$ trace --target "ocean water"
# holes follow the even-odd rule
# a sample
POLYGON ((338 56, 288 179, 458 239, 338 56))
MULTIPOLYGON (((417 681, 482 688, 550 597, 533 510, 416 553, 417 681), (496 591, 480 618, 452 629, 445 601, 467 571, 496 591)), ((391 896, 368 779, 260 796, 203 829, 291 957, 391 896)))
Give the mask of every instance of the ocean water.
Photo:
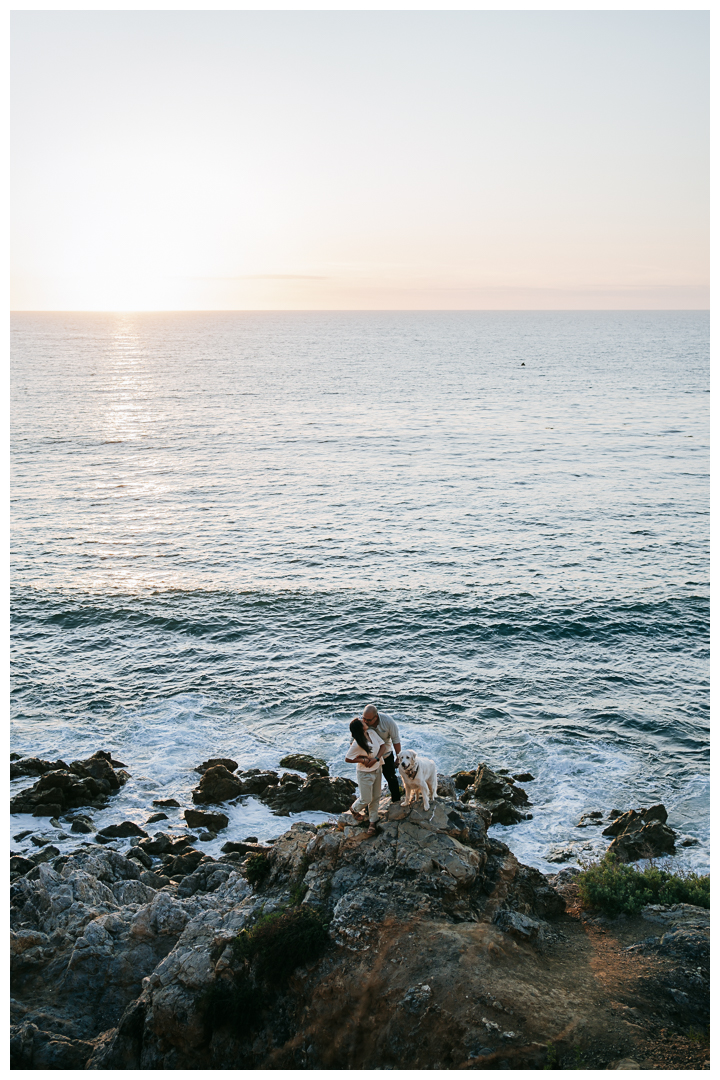
MULTIPOLYGON (((318 753, 343 775, 348 721, 370 700, 397 719, 405 745, 431 755, 443 773, 480 762, 531 773, 532 821, 494 829, 522 860, 549 872, 548 848, 573 840, 604 847, 593 830, 575 828, 581 812, 666 803, 673 827, 699 840, 676 857, 678 866, 708 867, 708 316, 701 312, 529 312, 361 313, 16 314, 12 319, 12 749, 67 760, 105 747, 126 763, 133 778, 97 821, 145 820, 152 798, 176 796, 186 805, 199 762, 210 756, 233 756, 243 767, 274 766, 290 750, 318 753)), ((229 835, 275 837, 288 825, 253 799, 233 810, 229 835)), ((14 817, 11 834, 38 821, 14 817)))

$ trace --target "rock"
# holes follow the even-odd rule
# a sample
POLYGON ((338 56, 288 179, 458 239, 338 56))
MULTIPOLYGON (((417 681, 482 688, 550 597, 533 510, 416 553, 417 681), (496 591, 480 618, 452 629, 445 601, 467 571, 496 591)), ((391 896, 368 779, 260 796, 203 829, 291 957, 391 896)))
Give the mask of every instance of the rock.
POLYGON ((24 830, 19 833, 14 835, 13 838, 14 842, 19 842, 32 834, 32 830, 24 830))
POLYGON ((126 837, 137 836, 147 838, 148 833, 135 823, 127 820, 115 825, 108 826, 98 832, 97 836, 105 839, 128 838, 126 837))
POLYGON ((223 765, 218 765, 208 768, 203 774, 199 786, 193 790, 192 795, 193 802, 197 804, 222 803, 244 793, 241 781, 236 777, 223 765))
POLYGON ((79 815, 73 818, 71 829, 72 833, 88 834, 92 832, 94 827, 91 819, 85 815, 79 815))
POLYGON ((699 839, 693 836, 685 834, 679 837, 676 841, 677 844, 684 847, 695 846, 700 843, 699 839))
POLYGON ((168 815, 162 812, 159 812, 148 817, 145 824, 150 824, 155 823, 161 820, 168 820, 168 815))
POLYGON ((675 832, 658 821, 652 821, 638 829, 630 829, 615 838, 609 846, 608 851, 614 854, 624 863, 633 862, 639 859, 650 858, 663 854, 673 854, 675 850, 675 832))
MULTIPOLYGON (((258 795, 271 785, 277 785, 280 780, 279 773, 267 770, 251 769, 237 773, 237 778, 241 785, 241 795, 258 795)), ((297 782, 300 783, 301 779, 296 777, 297 782)))
POLYGON ((151 855, 158 856, 168 853, 171 849, 173 842, 172 838, 166 833, 159 832, 152 837, 140 841, 138 847, 143 851, 151 855))
POLYGON ((83 1069, 94 1049, 93 1043, 77 1039, 71 1039, 59 1034, 41 1030, 34 1024, 27 1021, 10 1029, 10 1069, 29 1070, 74 1070, 83 1069))
POLYGON ((204 831, 199 834, 197 839, 201 842, 206 843, 211 841, 217 838, 217 834, 213 832, 204 831))
MULTIPOLYGON (((647 809, 643 808, 636 810, 632 810, 615 817, 611 824, 603 830, 602 835, 616 837, 630 829, 634 830, 651 821, 658 821, 663 824, 667 821, 667 812, 663 804, 658 804, 647 809)), ((613 817, 615 810, 608 816, 613 817)))
POLYGON ((648 921, 661 924, 674 929, 700 929, 709 931, 710 925, 710 910, 694 905, 681 903, 672 905, 662 904, 647 905, 641 909, 641 916, 648 921))
POLYGON ((629 1057, 616 1060, 607 1065, 607 1069, 612 1070, 640 1070, 644 1067, 634 1059, 629 1057))
POLYGON ((457 795, 457 790, 455 782, 452 776, 441 774, 437 774, 437 794, 442 797, 455 799, 457 795))
POLYGON ((64 762, 57 762, 64 768, 47 770, 32 787, 23 790, 11 799, 11 813, 30 813, 36 816, 57 817, 66 810, 87 805, 105 806, 107 798, 127 780, 128 774, 121 771, 116 772, 112 766, 110 754, 100 751, 81 761, 74 761, 67 767, 64 762))
POLYGON ((251 843, 247 842, 241 842, 227 841, 221 848, 222 852, 226 854, 233 853, 238 853, 244 855, 258 853, 268 853, 272 851, 272 847, 260 845, 256 842, 251 843))
POLYGON ((275 813, 296 813, 311 810, 329 813, 340 813, 348 808, 355 799, 356 783, 348 778, 321 776, 317 774, 312 774, 298 786, 289 779, 284 783, 285 777, 281 778, 280 784, 267 787, 259 796, 261 800, 272 808, 275 813))
POLYGON ((30 860, 36 866, 49 861, 61 854, 58 848, 52 845, 49 845, 42 848, 40 852, 31 856, 30 860))
POLYGON ((184 811, 184 817, 188 827, 195 828, 203 827, 211 831, 217 832, 228 827, 229 823, 229 819, 224 813, 212 813, 196 810, 189 809, 184 811))
POLYGON ((535 778, 530 772, 524 772, 526 773, 513 774, 513 779, 520 783, 533 781, 535 778))
POLYGON ((10 770, 10 780, 23 776, 39 776, 51 771, 67 770, 68 766, 64 761, 60 760, 53 762, 48 761, 34 757, 30 757, 11 763, 10 770))
POLYGON ((599 825, 602 823, 602 813, 599 811, 594 811, 583 814, 577 824, 577 827, 581 828, 599 825))
POLYGON ((152 803, 153 806, 169 808, 179 808, 180 804, 177 800, 171 798, 169 799, 165 799, 153 800, 152 803))
POLYGON ((10 874, 24 874, 33 869, 36 863, 25 857, 17 855, 10 857, 10 874))
POLYGON ((474 783, 476 777, 476 773, 471 771, 459 771, 452 775, 452 779, 453 779, 458 790, 464 790, 474 783))
POLYGON ((559 863, 568 862, 576 858, 575 846, 571 844, 570 845, 558 846, 551 848, 546 852, 545 857, 546 861, 554 863, 559 863))
POLYGON ((211 758, 201 764, 200 766, 196 767, 194 771, 204 774, 209 769, 218 766, 222 766, 233 773, 238 767, 238 763, 232 759, 226 758, 211 758))
POLYGON ((512 910, 502 910, 497 912, 493 920, 502 930, 520 940, 532 942, 542 942, 549 930, 548 923, 512 910))
POLYGON ((315 772, 324 776, 329 776, 329 770, 327 764, 321 759, 308 754, 299 753, 287 755, 281 759, 279 763, 282 768, 294 769, 304 773, 315 772))
POLYGON ((579 875, 581 871, 576 867, 568 867, 562 869, 555 874, 549 875, 545 875, 550 885, 556 890, 559 886, 573 883, 579 875))
POLYGON ((258 837, 256 836, 249 836, 245 838, 244 837, 244 842, 247 843, 258 843, 258 837))

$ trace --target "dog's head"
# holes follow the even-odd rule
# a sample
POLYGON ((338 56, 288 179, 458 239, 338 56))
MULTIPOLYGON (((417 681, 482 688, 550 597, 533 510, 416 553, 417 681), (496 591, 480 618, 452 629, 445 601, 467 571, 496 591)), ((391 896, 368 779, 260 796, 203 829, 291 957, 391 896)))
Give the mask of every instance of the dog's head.
POLYGON ((415 751, 409 750, 403 750, 399 756, 399 762, 400 768, 410 776, 413 777, 417 770, 417 755, 415 751))

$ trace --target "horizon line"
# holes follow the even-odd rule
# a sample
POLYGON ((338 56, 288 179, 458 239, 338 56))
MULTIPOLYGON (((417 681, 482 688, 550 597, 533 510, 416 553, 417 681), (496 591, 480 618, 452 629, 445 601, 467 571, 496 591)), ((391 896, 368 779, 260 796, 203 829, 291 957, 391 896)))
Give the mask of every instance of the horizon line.
POLYGON ((341 308, 250 308, 174 309, 157 308, 89 309, 9 309, 9 315, 28 314, 226 314, 230 313, 245 314, 309 314, 402 313, 414 314, 429 313, 509 313, 513 312, 542 313, 603 313, 641 312, 654 313, 685 312, 693 311, 711 313, 709 307, 659 308, 614 308, 341 308))

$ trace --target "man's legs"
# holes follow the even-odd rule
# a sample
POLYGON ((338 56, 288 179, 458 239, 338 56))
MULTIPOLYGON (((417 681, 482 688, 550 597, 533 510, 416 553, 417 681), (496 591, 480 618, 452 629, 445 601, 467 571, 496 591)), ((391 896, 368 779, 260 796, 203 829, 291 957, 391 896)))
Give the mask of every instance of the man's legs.
POLYGON ((401 798, 399 783, 395 769, 395 759, 392 753, 383 758, 382 772, 387 782, 392 802, 399 802, 401 798))

